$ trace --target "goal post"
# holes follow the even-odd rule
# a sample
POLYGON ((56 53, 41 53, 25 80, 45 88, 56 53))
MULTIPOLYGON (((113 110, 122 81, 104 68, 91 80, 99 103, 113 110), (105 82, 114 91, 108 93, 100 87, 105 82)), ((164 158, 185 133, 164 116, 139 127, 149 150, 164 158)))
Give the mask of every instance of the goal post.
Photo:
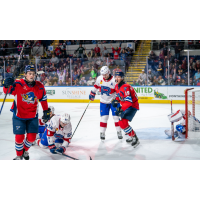
POLYGON ((186 138, 200 138, 200 89, 199 89, 190 88, 185 90, 185 115, 186 117, 185 122, 186 128, 185 126, 186 132, 186 138))

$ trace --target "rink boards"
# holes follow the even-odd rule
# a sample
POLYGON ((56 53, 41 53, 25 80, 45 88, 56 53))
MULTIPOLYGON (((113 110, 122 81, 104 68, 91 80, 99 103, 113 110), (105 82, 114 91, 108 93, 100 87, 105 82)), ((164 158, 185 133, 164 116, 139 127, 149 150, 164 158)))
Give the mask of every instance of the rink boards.
MULTIPOLYGON (((145 86, 137 87, 133 86, 137 94, 139 99, 139 103, 145 103, 166 104, 170 103, 171 100, 173 100, 173 103, 182 104, 186 103, 185 102, 185 97, 184 93, 185 89, 192 88, 190 87, 197 89, 200 87, 196 86, 145 86)), ((63 86, 49 86, 45 87, 47 93, 48 101, 49 102, 71 103, 87 103, 90 101, 88 100, 90 92, 93 87, 85 87, 77 86, 75 87, 71 86, 67 87, 63 86)), ((5 96, 3 92, 3 87, 0 87, 0 101, 2 102, 5 96)), ((94 103, 99 103, 100 101, 100 92, 98 92, 95 98, 94 103)), ((12 102, 14 98, 15 97, 11 95, 7 95, 6 102, 12 102)))

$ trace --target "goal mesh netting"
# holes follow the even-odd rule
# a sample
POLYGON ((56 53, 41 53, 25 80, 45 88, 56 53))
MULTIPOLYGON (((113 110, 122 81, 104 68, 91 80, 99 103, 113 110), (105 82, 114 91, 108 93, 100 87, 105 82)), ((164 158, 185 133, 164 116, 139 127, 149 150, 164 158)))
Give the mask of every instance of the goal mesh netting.
POLYGON ((186 120, 186 138, 200 138, 200 89, 187 89, 185 92, 185 102, 186 120))

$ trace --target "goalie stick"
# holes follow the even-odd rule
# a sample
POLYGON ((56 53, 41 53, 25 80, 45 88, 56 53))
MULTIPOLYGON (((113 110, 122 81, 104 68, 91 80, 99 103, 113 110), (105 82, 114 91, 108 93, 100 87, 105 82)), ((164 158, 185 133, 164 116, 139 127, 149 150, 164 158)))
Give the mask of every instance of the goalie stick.
MULTIPOLYGON (((22 49, 19 56, 17 64, 19 65, 19 69, 16 65, 16 67, 12 77, 13 78, 14 78, 16 74, 18 77, 19 73, 18 75, 18 70, 20 70, 20 59, 23 52, 24 47, 26 42, 26 39, 23 44, 22 49)), ((2 111, 5 101, 7 97, 8 92, 10 88, 11 87, 8 88, 3 101, 0 111, 0 115, 2 112, 2 111)))

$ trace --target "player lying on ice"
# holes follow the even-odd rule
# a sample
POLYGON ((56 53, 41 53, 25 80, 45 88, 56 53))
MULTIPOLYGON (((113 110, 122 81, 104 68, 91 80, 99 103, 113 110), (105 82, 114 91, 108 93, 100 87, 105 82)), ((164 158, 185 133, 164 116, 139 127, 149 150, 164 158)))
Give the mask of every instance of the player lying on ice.
POLYGON ((132 87, 128 84, 124 82, 124 73, 122 72, 116 72, 115 75, 115 79, 117 84, 115 87, 116 95, 117 95, 116 99, 112 101, 112 103, 113 107, 117 107, 116 115, 119 116, 119 124, 121 128, 122 129, 123 129, 128 138, 126 141, 126 142, 131 143, 131 144, 134 148, 138 146, 140 142, 136 134, 132 128, 128 123, 129 120, 131 122, 136 113, 139 109, 138 97, 133 87, 132 87))
POLYGON ((39 139, 35 142, 42 148, 49 148, 50 152, 54 154, 59 153, 61 154, 65 152, 66 149, 71 141, 72 131, 72 126, 70 120, 70 115, 66 113, 62 115, 54 115, 47 124, 47 127, 41 139, 39 139))
MULTIPOLYGON (((185 110, 178 110, 178 111, 169 115, 168 116, 169 121, 174 123, 175 122, 180 122, 177 126, 176 124, 176 129, 174 133, 175 141, 181 141, 185 140, 185 136, 186 132, 185 127, 186 123, 186 119, 185 110)), ((188 117, 189 123, 193 124, 190 126, 189 125, 189 130, 191 130, 195 129, 195 125, 196 127, 200 127, 199 126, 200 121, 199 120, 192 116, 190 111, 188 111, 189 113, 189 119, 188 117), (193 125, 193 128, 192 126, 193 125)), ((165 130, 165 134, 169 137, 172 137, 172 131, 174 130, 165 130)))
POLYGON ((100 123, 100 138, 102 141, 105 140, 105 134, 107 127, 107 123, 109 116, 110 109, 112 111, 112 115, 115 123, 116 132, 117 130, 118 139, 123 139, 120 127, 118 121, 119 123, 119 117, 115 115, 116 110, 117 109, 112 106, 111 101, 116 98, 115 85, 116 85, 114 76, 111 75, 110 72, 109 68, 107 66, 103 66, 100 71, 101 75, 101 76, 98 77, 94 85, 94 87, 91 91, 89 98, 92 101, 94 101, 95 97, 97 91, 100 90, 101 94, 100 103, 100 114, 101 118, 100 123))
POLYGON ((28 151, 32 144, 35 140, 38 132, 38 102, 40 102, 43 109, 43 119, 46 123, 50 118, 50 114, 48 110, 47 97, 46 92, 44 86, 41 82, 35 80, 36 77, 35 68, 36 67, 28 65, 29 66, 25 66, 24 75, 24 79, 16 80, 15 82, 14 78, 6 78, 3 82, 3 90, 5 94, 9 88, 8 94, 11 94, 15 96, 11 110, 13 113, 13 131, 15 135, 15 146, 17 157, 13 160, 23 160, 21 159, 29 160, 29 155, 28 151), (27 132, 26 137, 24 136, 27 132))

